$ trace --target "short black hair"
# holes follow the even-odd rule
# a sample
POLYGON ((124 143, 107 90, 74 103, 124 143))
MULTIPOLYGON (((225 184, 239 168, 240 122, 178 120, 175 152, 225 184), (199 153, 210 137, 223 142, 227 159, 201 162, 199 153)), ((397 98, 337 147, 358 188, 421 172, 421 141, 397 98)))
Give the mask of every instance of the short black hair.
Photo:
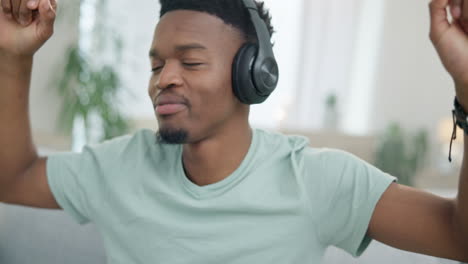
MULTIPOLYGON (((250 42, 257 43, 257 39, 254 26, 251 21, 249 12, 245 7, 242 0, 160 0, 161 7, 160 14, 160 18, 168 12, 176 10, 188 10, 204 12, 215 16, 223 20, 227 24, 233 26, 241 31, 245 35, 246 41, 250 42)), ((265 7, 264 2, 253 1, 256 3, 260 16, 267 26, 271 38, 275 31, 271 23, 271 16, 269 12, 265 7)))

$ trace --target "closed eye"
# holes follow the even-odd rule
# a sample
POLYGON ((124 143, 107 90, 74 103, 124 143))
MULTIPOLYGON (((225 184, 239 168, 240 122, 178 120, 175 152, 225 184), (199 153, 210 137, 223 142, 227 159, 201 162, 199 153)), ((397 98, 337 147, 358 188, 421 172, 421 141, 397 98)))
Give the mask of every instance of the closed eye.
POLYGON ((152 68, 151 72, 156 72, 160 71, 163 67, 162 66, 158 67, 152 68))
MULTIPOLYGON (((184 66, 189 67, 195 67, 203 65, 205 63, 182 63, 184 66)), ((165 66, 160 66, 158 67, 153 68, 152 67, 151 72, 156 73, 160 71, 165 66)))
POLYGON ((202 65, 204 63, 183 63, 184 66, 193 67, 202 65))

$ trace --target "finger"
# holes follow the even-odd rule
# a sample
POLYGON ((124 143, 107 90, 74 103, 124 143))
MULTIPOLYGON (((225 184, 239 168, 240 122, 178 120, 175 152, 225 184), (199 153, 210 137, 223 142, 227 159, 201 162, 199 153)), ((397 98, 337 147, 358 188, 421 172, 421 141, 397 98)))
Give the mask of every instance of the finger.
POLYGON ((460 18, 462 11, 462 0, 451 0, 450 7, 451 14, 454 19, 456 20, 460 18))
POLYGON ((461 14, 460 19, 459 19, 462 25, 465 30, 465 32, 468 32, 467 30, 468 28, 468 2, 467 0, 463 0, 461 4, 461 14))
POLYGON ((38 16, 38 14, 39 0, 29 0, 27 5, 30 10, 32 10, 32 21, 36 21, 36 19, 38 16))
POLYGON ((448 20, 447 10, 446 9, 449 3, 449 0, 432 0, 429 5, 430 10, 431 22, 430 37, 433 43, 437 43, 440 38, 446 30, 450 29, 450 24, 448 20))
POLYGON ((3 12, 7 17, 11 19, 12 17, 12 8, 10 0, 2 0, 1 3, 1 7, 3 11, 3 12))
POLYGON ((41 33, 45 39, 49 38, 53 33, 53 25, 55 20, 57 4, 55 0, 40 0, 39 7, 39 29, 41 33))
POLYGON ((12 12, 12 14, 15 20, 19 21, 19 12, 21 1, 22 0, 11 0, 12 12))
POLYGON ((51 10, 55 15, 57 11, 57 0, 50 0, 49 2, 50 8, 51 6, 51 10))
POLYGON ((27 6, 30 10, 34 10, 33 11, 38 9, 39 4, 39 0, 28 0, 27 5, 27 6))
POLYGON ((20 5, 19 12, 19 18, 18 20, 23 26, 28 25, 31 23, 32 17, 32 12, 28 7, 28 0, 22 0, 20 5))

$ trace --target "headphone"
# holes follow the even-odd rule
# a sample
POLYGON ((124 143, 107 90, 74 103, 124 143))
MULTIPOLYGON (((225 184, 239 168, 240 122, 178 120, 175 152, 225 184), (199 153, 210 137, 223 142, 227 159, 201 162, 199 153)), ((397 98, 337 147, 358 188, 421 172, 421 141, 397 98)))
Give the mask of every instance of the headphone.
POLYGON ((261 18, 254 0, 242 0, 249 13, 255 29, 258 42, 257 44, 251 43, 247 43, 242 46, 237 53, 234 59, 233 64, 232 78, 233 82, 233 91, 236 97, 244 104, 258 104, 264 102, 275 89, 279 79, 279 71, 277 63, 275 59, 270 40, 270 36, 266 24, 261 18))

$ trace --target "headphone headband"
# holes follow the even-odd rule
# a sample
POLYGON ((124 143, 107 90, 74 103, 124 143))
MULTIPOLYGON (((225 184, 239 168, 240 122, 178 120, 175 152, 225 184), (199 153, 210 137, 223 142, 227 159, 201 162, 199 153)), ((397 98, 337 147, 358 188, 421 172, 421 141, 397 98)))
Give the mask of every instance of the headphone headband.
POLYGON ((257 39, 257 43, 247 43, 242 46, 236 55, 233 64, 233 89, 236 96, 242 103, 249 104, 258 104, 264 102, 277 86, 279 74, 277 63, 275 59, 268 29, 266 24, 262 19, 256 4, 253 0, 242 0, 246 9, 249 12, 250 18, 255 29, 257 39))
POLYGON ((278 82, 278 68, 271 44, 269 32, 267 26, 260 16, 257 6, 253 0, 243 0, 245 6, 248 10, 257 35, 258 47, 258 51, 253 66, 254 73, 253 78, 257 88, 260 95, 265 96, 269 95, 275 89, 278 82))
POLYGON ((256 5, 253 0, 243 0, 244 4, 248 10, 250 14, 252 22, 256 31, 257 38, 259 47, 259 55, 266 53, 271 56, 274 57, 271 46, 270 40, 270 36, 266 25, 260 17, 259 12, 256 5))

